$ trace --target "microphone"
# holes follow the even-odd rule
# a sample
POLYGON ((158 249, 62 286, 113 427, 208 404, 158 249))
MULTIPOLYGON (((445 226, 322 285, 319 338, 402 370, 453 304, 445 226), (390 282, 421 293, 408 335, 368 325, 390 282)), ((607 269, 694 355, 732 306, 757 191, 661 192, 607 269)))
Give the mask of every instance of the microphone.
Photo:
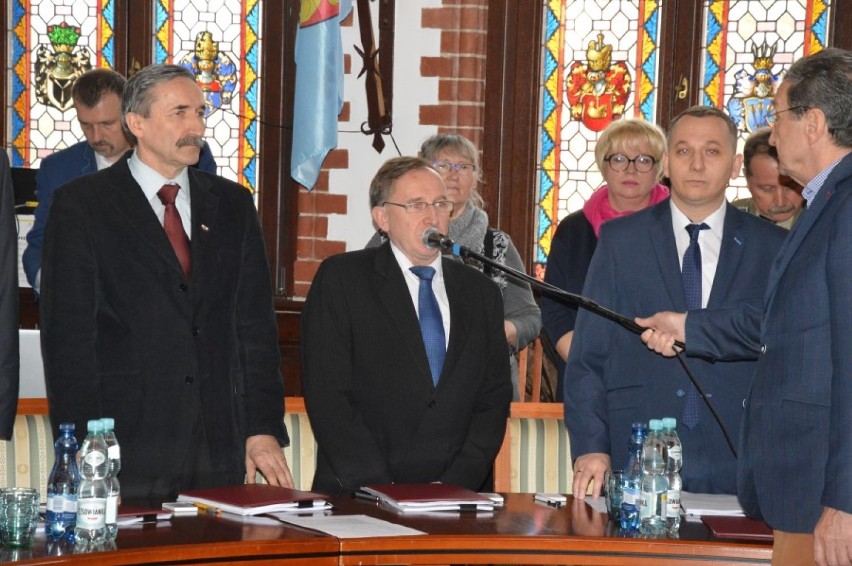
POLYGON ((442 234, 435 227, 430 227, 423 232, 422 239, 423 243, 428 247, 436 249, 440 249, 443 251, 450 251, 454 243, 452 239, 447 236, 442 234))

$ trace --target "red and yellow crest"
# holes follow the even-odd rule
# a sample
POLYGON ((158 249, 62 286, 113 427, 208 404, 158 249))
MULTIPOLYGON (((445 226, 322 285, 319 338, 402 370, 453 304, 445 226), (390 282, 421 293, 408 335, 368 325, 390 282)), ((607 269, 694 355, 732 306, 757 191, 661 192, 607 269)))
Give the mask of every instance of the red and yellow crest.
POLYGON ((593 131, 602 131, 614 120, 622 115, 630 94, 631 77, 626 64, 620 61, 613 64, 611 60, 612 45, 603 44, 604 34, 598 34, 597 41, 589 41, 586 62, 576 61, 572 62, 566 80, 566 96, 571 108, 571 118, 580 121, 593 131))

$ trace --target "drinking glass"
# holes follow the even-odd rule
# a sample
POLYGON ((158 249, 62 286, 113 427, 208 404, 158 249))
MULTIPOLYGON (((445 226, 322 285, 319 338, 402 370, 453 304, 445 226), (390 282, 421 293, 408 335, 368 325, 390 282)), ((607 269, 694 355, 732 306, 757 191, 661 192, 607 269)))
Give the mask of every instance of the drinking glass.
POLYGON ((4 546, 13 548, 28 546, 33 540, 39 517, 39 495, 35 489, 27 488, 1 488, 0 493, 0 540, 4 546))
POLYGON ((620 520, 623 494, 623 470, 610 470, 606 472, 604 486, 606 492, 605 497, 606 505, 609 516, 616 522, 620 520))

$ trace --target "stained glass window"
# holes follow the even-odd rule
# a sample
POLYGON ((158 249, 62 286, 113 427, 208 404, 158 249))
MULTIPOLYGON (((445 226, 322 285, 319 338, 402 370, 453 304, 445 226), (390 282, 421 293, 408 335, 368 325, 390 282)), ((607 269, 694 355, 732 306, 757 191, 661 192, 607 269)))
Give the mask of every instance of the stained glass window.
POLYGON ((8 119, 6 146, 11 149, 11 161, 13 166, 37 167, 41 159, 56 150, 67 147, 83 139, 82 131, 74 118, 75 114, 70 97, 71 84, 78 75, 93 67, 114 67, 114 0, 10 0, 9 13, 9 56, 7 70, 7 113, 8 119))
MULTIPOLYGON (((543 0, 544 20, 542 59, 541 109, 535 256, 536 274, 541 275, 557 223, 569 213, 579 209, 603 180, 594 162, 594 144, 608 121, 599 119, 602 107, 608 106, 610 118, 638 116, 655 122, 657 59, 674 55, 657 52, 660 31, 662 2, 655 0, 543 0), (603 70, 603 82, 592 83, 594 72, 603 70), (582 96, 590 91, 608 96, 582 96)), ((798 58, 818 51, 826 46, 831 0, 703 0, 703 42, 695 55, 702 63, 699 103, 726 109, 741 130, 740 148, 751 132, 766 124, 766 116, 785 68, 798 58)), ((743 177, 732 182, 727 194, 729 199, 748 196, 743 177)))
MULTIPOLYGON (((93 67, 115 68, 114 36, 115 0, 10 0, 8 33, 10 46, 7 73, 7 147, 11 148, 11 161, 14 166, 38 167, 41 159, 57 150, 65 148, 84 139, 70 97, 71 84, 78 75, 93 67)), ((152 0, 155 28, 152 32, 154 63, 170 62, 186 66, 195 74, 207 100, 207 129, 205 134, 222 175, 239 182, 254 192, 257 188, 258 164, 262 0, 152 0)))
MULTIPOLYGON (((766 118, 768 111, 772 109, 775 92, 782 79, 784 69, 801 57, 817 52, 826 45, 830 2, 823 0, 704 0, 704 38, 702 52, 701 104, 716 106, 725 109, 741 131, 739 146, 740 153, 745 140, 753 131, 768 125, 766 118)), ((743 176, 731 182, 727 195, 729 200, 750 196, 743 176)))
POLYGON ((255 192, 257 188, 258 165, 260 74, 262 4, 260 0, 155 0, 155 28, 153 36, 155 64, 168 62, 186 66, 194 73, 205 95, 207 106, 207 138, 219 167, 219 174, 237 181, 255 192))
POLYGON ((624 116, 655 120, 660 2, 651 0, 595 2, 591 1, 545 0, 544 9, 542 107, 540 129, 535 264, 543 265, 549 252, 551 238, 558 222, 573 210, 577 210, 603 181, 594 160, 594 146, 602 130, 614 119, 624 116))

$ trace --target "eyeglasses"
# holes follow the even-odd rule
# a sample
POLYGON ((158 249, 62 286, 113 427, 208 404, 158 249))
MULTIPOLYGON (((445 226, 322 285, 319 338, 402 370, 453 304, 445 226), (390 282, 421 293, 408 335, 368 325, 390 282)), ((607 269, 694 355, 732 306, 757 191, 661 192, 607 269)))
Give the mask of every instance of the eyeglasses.
POLYGON ((405 208, 408 213, 415 214, 425 214, 429 209, 429 207, 433 207, 438 214, 443 215, 448 215, 452 213, 455 204, 449 200, 439 200, 432 203, 421 201, 414 201, 406 203, 396 203, 388 201, 384 201, 382 204, 383 206, 388 204, 400 207, 405 208))
POLYGON ((777 115, 786 112, 804 109, 809 111, 810 107, 806 105, 796 105, 798 106, 793 106, 784 110, 777 111, 773 108, 773 110, 767 113, 766 118, 767 124, 771 127, 775 125, 777 115))
POLYGON ((647 155, 637 155, 633 160, 622 154, 613 154, 603 159, 609 164, 611 169, 617 172, 624 172, 632 162, 636 171, 643 173, 650 172, 658 161, 654 158, 647 155))
POLYGON ((468 163, 452 163, 445 161, 435 161, 431 165, 443 175, 447 175, 452 171, 456 171, 459 175, 463 175, 467 176, 472 175, 477 168, 475 165, 468 163))

